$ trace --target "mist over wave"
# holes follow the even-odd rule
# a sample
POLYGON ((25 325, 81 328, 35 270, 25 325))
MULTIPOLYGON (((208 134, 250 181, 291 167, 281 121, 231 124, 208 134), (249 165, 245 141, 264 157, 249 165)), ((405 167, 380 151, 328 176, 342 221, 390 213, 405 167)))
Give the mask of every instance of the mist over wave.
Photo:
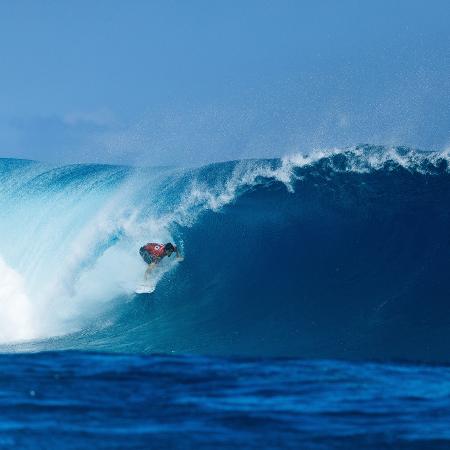
POLYGON ((399 358, 449 361, 448 344, 450 236, 450 181, 448 152, 420 152, 405 148, 359 147, 286 157, 279 160, 248 160, 215 164, 198 168, 136 168, 100 165, 76 165, 57 167, 35 162, 5 159, 0 160, 0 303, 0 339, 3 351, 79 348, 115 351, 180 352, 333 358, 399 358), (172 240, 179 244, 186 257, 185 262, 165 261, 155 276, 156 292, 145 297, 133 294, 146 269, 137 251, 144 242, 172 240))

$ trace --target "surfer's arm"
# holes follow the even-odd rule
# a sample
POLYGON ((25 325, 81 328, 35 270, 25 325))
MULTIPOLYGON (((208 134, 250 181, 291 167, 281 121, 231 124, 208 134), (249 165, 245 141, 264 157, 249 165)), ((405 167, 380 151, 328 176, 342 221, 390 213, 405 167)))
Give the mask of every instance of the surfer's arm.
POLYGON ((176 259, 182 261, 184 258, 178 249, 178 247, 176 247, 176 259))

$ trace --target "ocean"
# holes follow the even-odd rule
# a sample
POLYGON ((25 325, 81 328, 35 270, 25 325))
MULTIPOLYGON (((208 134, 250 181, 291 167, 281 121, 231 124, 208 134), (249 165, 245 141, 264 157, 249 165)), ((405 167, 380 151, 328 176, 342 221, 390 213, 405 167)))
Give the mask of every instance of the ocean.
POLYGON ((91 164, 55 165, 25 160, 0 158, 0 448, 343 448, 450 448, 449 418, 450 216, 450 158, 448 152, 425 152, 406 148, 363 145, 274 159, 233 161, 188 168, 172 167, 144 168, 91 164), (167 258, 152 275, 153 293, 140 295, 134 293, 146 270, 138 249, 147 242, 175 242, 186 258, 181 262, 167 258))

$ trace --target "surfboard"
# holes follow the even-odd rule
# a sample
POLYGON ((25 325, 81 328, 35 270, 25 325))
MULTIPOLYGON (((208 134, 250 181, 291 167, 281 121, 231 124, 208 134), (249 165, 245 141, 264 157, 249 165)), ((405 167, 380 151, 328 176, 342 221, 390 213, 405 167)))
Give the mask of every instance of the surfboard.
POLYGON ((136 287, 135 292, 137 294, 149 294, 153 292, 154 292, 155 288, 154 284, 150 282, 143 282, 136 287))

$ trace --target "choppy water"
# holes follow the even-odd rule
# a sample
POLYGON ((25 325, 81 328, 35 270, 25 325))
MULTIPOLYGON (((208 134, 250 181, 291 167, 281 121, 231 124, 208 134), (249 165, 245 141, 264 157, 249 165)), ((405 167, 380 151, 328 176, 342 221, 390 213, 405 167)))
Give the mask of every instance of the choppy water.
POLYGON ((449 367, 386 363, 350 363, 334 361, 311 361, 291 359, 230 359, 193 356, 149 356, 59 352, 52 353, 0 356, 0 448, 115 448, 120 449, 143 448, 257 448, 360 449, 403 449, 450 448, 450 371, 449 367))

